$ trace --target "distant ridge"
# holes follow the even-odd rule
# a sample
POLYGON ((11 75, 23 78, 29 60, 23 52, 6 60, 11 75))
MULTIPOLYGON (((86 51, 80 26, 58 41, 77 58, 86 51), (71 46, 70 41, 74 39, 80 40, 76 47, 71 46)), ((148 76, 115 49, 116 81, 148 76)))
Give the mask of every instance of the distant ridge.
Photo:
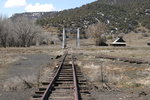
POLYGON ((36 20, 42 17, 43 16, 48 16, 46 15, 52 16, 48 18, 53 18, 53 16, 54 16, 56 12, 52 11, 54 12, 29 12, 21 13, 17 13, 11 16, 11 20, 12 19, 19 17, 26 17, 30 19, 36 20))

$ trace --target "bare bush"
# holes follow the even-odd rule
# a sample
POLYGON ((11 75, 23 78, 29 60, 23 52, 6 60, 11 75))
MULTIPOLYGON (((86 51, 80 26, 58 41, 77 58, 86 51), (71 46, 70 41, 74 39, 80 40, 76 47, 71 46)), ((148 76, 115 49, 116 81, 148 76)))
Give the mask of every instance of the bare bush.
POLYGON ((105 46, 106 44, 106 38, 105 34, 107 29, 105 24, 103 23, 99 23, 101 22, 97 23, 96 25, 92 25, 88 27, 87 31, 88 37, 92 38, 95 42, 96 45, 99 46, 105 46))

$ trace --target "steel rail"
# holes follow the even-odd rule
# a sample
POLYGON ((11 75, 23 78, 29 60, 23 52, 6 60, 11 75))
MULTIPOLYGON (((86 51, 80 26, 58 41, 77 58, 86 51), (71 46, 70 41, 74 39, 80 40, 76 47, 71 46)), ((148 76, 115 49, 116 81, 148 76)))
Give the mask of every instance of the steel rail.
POLYGON ((79 100, 79 95, 78 84, 77 75, 74 63, 73 55, 71 55, 72 63, 73 74, 74 86, 74 98, 75 96, 74 100, 79 100))
POLYGON ((150 61, 144 60, 145 59, 134 58, 120 57, 113 56, 105 55, 101 54, 100 56, 96 56, 98 57, 106 59, 117 60, 118 58, 118 60, 132 63, 143 64, 141 63, 146 64, 150 64, 150 61))
POLYGON ((48 100, 49 96, 51 92, 52 87, 58 76, 60 72, 60 70, 61 70, 65 59, 68 53, 66 52, 65 51, 64 56, 61 63, 58 68, 58 69, 51 81, 43 95, 41 99, 42 100, 48 100))

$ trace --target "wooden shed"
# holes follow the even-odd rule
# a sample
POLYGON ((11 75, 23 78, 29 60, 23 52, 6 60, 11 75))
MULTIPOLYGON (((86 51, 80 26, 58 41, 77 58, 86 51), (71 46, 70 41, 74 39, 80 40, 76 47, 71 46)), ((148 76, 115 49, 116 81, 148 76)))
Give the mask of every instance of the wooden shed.
POLYGON ((114 46, 126 46, 126 42, 122 39, 124 38, 117 38, 117 39, 109 45, 114 46))

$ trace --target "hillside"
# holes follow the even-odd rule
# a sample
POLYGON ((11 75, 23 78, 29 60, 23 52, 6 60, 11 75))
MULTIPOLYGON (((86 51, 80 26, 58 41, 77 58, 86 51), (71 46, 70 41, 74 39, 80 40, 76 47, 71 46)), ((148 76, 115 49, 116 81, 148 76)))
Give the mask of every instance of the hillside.
POLYGON ((26 16, 26 14, 28 14, 28 18, 33 18, 37 19, 37 24, 47 28, 47 29, 52 26, 55 27, 57 27, 59 30, 63 28, 62 27, 72 28, 79 27, 82 29, 82 33, 88 26, 89 25, 94 24, 100 21, 104 23, 108 26, 109 32, 114 33, 118 33, 122 32, 127 33, 131 31, 134 31, 137 27, 141 26, 150 29, 150 8, 149 3, 150 5, 150 0, 99 0, 92 3, 76 8, 62 11, 58 12, 53 12, 37 13, 25 13, 22 15, 26 16), (32 16, 34 15, 39 15, 37 16, 32 16))
POLYGON ((137 2, 142 2, 144 0, 97 0, 100 2, 105 3, 111 5, 120 5, 129 4, 137 2))
POLYGON ((149 5, 150 1, 148 0, 114 0, 115 2, 115 4, 111 5, 113 4, 108 1, 111 1, 112 3, 112 0, 98 0, 98 1, 88 4, 78 8, 66 10, 59 12, 58 12, 54 18, 49 18, 49 15, 45 16, 44 16, 40 19, 37 20, 37 23, 43 26, 50 27, 48 26, 60 27, 64 26, 65 27, 79 27, 84 30, 86 28, 90 25, 98 22, 98 20, 99 20, 107 24, 108 27, 111 32, 123 32, 128 33, 128 32, 133 30, 140 25, 144 26, 145 27, 150 28, 149 16, 146 12, 149 8, 149 5))

